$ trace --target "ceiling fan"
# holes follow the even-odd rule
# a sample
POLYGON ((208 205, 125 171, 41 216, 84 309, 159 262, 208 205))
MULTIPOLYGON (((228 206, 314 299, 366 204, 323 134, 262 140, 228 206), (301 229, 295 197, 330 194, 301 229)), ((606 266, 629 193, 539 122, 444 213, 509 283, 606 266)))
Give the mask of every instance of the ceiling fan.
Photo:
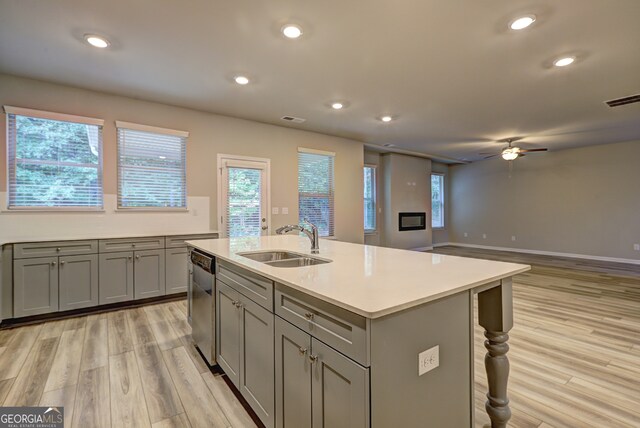
POLYGON ((486 159, 492 158, 497 156, 501 156, 505 160, 512 161, 520 157, 525 156, 525 153, 538 152, 548 151, 548 148, 524 149, 513 145, 513 143, 523 138, 521 137, 514 137, 497 141, 500 142, 505 142, 509 145, 503 149, 500 153, 493 154, 489 153, 480 153, 480 155, 490 155, 483 158, 486 159))

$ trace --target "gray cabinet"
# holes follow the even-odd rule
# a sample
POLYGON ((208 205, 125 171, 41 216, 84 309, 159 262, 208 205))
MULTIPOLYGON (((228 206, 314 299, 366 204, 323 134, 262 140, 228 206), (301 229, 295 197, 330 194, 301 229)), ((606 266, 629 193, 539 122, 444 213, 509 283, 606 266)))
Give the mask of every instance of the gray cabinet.
POLYGON ((189 253, 187 247, 182 247, 180 248, 167 248, 165 251, 165 260, 166 294, 170 294, 186 292, 188 287, 188 261, 189 253))
POLYGON ((332 348, 276 316, 275 344, 276 390, 276 419, 278 428, 295 427, 305 428, 318 427, 327 427, 364 428, 369 426, 369 376, 368 369, 351 360, 332 348))
POLYGON ((239 386, 240 358, 240 328, 239 293, 218 280, 216 286, 216 339, 217 361, 228 377, 237 388, 239 386))
POLYGON ((272 428, 275 422, 274 409, 274 315, 253 301, 220 281, 216 281, 217 349, 217 362, 238 389, 267 428, 272 428))
POLYGON ((134 299, 140 299, 165 295, 165 259, 164 250, 149 250, 147 251, 134 251, 134 299))
POLYGON ((133 288, 134 284, 134 274, 133 253, 132 251, 100 254, 99 259, 99 304, 106 304, 132 300, 134 296, 133 288))
POLYGON ((253 301, 241 295, 239 308, 241 316, 240 333, 240 392, 257 414, 267 428, 272 428, 274 424, 274 408, 275 404, 274 393, 274 315, 253 301))
POLYGON ((276 427, 281 428, 295 427, 300 428, 312 428, 312 379, 311 362, 308 357, 311 350, 311 336, 278 317, 275 317, 275 371, 276 403, 276 427))
POLYGON ((14 261, 14 317, 22 317, 52 312, 57 311, 59 306, 58 297, 58 257, 45 257, 41 258, 20 259, 14 261))
POLYGON ((313 377, 312 382, 312 403, 313 427, 352 428, 364 428, 369 427, 369 378, 368 369, 363 367, 316 339, 312 338, 313 377))
POLYGON ((68 310, 94 306, 99 304, 98 293, 98 256, 94 254, 88 255, 59 257, 59 265, 58 269, 59 277, 59 311, 68 310))

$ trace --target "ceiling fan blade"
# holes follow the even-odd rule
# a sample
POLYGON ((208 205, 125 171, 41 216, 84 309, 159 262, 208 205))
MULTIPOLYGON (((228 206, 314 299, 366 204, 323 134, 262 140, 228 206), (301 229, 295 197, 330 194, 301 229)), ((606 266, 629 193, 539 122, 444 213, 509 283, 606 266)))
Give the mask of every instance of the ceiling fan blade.
POLYGON ((495 157, 499 155, 500 154, 495 154, 491 155, 483 158, 486 159, 487 159, 495 157))
POLYGON ((481 155, 493 155, 496 153, 490 152, 481 152, 477 154, 481 155))
POLYGON ((539 148, 535 149, 523 149, 519 151, 523 153, 530 152, 537 152, 548 151, 548 149, 546 148, 539 148))

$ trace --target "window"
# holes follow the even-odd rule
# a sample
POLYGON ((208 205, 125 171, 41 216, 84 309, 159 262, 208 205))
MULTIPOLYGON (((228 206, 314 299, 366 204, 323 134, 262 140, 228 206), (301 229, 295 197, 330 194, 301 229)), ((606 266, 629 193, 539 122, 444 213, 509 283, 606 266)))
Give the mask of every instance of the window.
POLYGON ((102 120, 5 106, 7 115, 8 183, 7 209, 101 209, 103 205, 102 164, 102 120))
POLYGON ((118 208, 187 209, 186 187, 186 140, 188 136, 187 132, 151 127, 123 122, 116 122, 118 133, 118 208))
POLYGON ((324 152, 316 150, 299 148, 298 159, 299 221, 306 219, 318 227, 320 236, 334 236, 334 162, 335 154, 330 152, 324 152))
POLYGON ((432 228, 444 228, 444 175, 440 174, 431 174, 431 187, 432 209, 432 228))
POLYGON ((374 232, 376 229, 376 170, 375 166, 364 166, 364 228, 366 233, 374 232))

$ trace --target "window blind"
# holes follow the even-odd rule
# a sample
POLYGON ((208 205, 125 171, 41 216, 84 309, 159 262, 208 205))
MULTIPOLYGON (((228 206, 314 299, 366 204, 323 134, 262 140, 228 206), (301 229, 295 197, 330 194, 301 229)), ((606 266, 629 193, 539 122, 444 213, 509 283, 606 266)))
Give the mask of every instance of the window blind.
POLYGON ((6 106, 7 118, 8 190, 7 205, 9 209, 101 209, 103 205, 102 162, 102 120, 15 108, 6 106), (52 119, 49 117, 68 118, 74 121, 52 119))
POLYGON ((298 155, 298 180, 299 202, 299 221, 307 219, 318 227, 320 236, 334 236, 334 162, 335 154, 300 148, 298 155))
POLYGON ((132 124, 117 122, 118 158, 118 208, 186 209, 187 205, 186 180, 186 142, 188 134, 180 131, 174 131, 132 124))
POLYGON ((376 228, 376 168, 371 166, 364 166, 364 228, 366 232, 374 232, 376 228))
POLYGON ((262 179, 261 175, 263 171, 259 169, 232 167, 228 167, 227 209, 227 216, 226 231, 228 237, 254 236, 260 236, 261 232, 261 209, 262 179))

